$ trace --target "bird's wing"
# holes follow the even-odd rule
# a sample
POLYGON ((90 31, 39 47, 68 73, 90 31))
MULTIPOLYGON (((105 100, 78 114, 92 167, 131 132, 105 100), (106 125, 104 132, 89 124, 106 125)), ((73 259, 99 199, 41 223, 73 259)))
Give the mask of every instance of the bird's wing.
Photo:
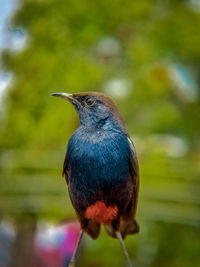
MULTIPOLYGON (((131 199, 126 211, 120 218, 120 225, 119 230, 121 233, 123 240, 126 236, 130 234, 135 234, 139 232, 139 226, 136 221, 135 218, 136 211, 137 207, 138 194, 139 186, 139 172, 138 163, 134 146, 132 141, 129 136, 127 138, 131 152, 130 157, 130 166, 129 173, 132 180, 133 187, 131 199)), ((107 226, 106 224, 105 228, 107 233, 112 237, 116 238, 115 229, 111 226, 107 226)))
POLYGON ((133 180, 133 204, 132 202, 133 213, 135 216, 137 205, 138 196, 139 186, 139 168, 137 159, 136 154, 135 148, 131 139, 128 137, 129 146, 131 151, 130 160, 130 174, 133 180))
POLYGON ((67 154, 66 154, 63 166, 63 170, 62 174, 65 178, 68 185, 69 175, 69 166, 67 156, 67 154))

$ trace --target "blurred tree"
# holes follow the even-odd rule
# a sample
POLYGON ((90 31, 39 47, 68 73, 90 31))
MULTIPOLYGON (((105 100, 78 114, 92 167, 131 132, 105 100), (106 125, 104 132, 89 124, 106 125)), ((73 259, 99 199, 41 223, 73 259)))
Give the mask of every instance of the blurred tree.
MULTIPOLYGON (((105 85, 107 81, 121 78, 130 81, 130 94, 120 102, 121 108, 126 117, 129 129, 136 134, 163 133, 177 134, 196 142, 200 131, 199 118, 200 114, 199 95, 195 84, 195 97, 190 101, 184 98, 185 92, 177 80, 186 78, 181 76, 173 77, 173 67, 179 65, 187 71, 191 71, 191 79, 197 78, 196 67, 200 59, 199 32, 200 14, 190 7, 190 1, 169 0, 164 2, 155 0, 128 0, 125 5, 122 0, 112 1, 74 1, 56 0, 42 1, 24 0, 19 2, 19 8, 13 17, 11 24, 12 28, 19 28, 27 34, 27 40, 25 50, 15 53, 8 49, 3 51, 3 68, 13 74, 13 82, 8 91, 6 114, 7 118, 1 132, 0 146, 5 148, 12 147, 57 147, 67 138, 76 126, 73 122, 74 112, 69 105, 50 98, 49 93, 56 91, 66 91, 73 92, 91 90, 107 90, 105 85)), ((190 79, 186 87, 190 94, 192 84, 190 79)))

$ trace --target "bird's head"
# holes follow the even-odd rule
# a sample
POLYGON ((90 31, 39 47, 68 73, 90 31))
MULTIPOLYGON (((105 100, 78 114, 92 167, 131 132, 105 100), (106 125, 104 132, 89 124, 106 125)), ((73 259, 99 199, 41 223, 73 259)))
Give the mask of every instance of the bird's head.
POLYGON ((74 105, 75 108, 78 113, 80 120, 80 124, 90 127, 95 127, 99 128, 104 127, 110 127, 112 124, 118 126, 122 129, 125 129, 123 119, 117 108, 115 104, 111 99, 111 98, 101 93, 93 92, 87 92, 83 93, 72 94, 66 93, 53 93, 52 96, 56 96, 67 100, 74 105))

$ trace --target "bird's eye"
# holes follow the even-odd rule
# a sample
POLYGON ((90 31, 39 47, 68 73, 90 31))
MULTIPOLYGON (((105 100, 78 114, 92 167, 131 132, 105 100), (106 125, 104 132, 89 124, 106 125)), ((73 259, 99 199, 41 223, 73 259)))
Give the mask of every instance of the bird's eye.
POLYGON ((95 99, 90 97, 89 97, 85 99, 86 104, 89 106, 93 105, 95 103, 95 99))

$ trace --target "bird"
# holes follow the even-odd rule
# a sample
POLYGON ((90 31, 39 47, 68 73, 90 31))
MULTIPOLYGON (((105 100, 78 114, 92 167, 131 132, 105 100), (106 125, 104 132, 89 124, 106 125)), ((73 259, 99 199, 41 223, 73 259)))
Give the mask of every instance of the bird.
POLYGON ((139 232, 139 226, 135 218, 138 200, 139 184, 139 170, 135 147, 126 128, 123 118, 113 100, 108 96, 102 93, 96 92, 66 93, 60 92, 51 94, 54 96, 68 100, 74 107, 78 114, 80 122, 79 126, 69 139, 63 167, 63 176, 65 177, 68 187, 69 195, 81 227, 80 237, 77 242, 77 246, 71 261, 70 266, 75 266, 79 246, 84 233, 95 239, 99 236, 101 225, 104 225, 106 231, 109 236, 118 239, 127 261, 127 266, 133 266, 123 241, 127 235, 135 234, 139 232))

